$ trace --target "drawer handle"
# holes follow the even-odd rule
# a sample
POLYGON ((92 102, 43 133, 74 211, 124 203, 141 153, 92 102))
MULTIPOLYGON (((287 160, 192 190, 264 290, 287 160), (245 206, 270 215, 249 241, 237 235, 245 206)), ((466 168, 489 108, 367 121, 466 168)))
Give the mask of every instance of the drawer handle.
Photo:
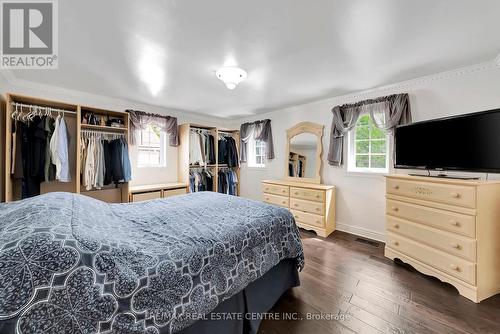
POLYGON ((297 219, 300 217, 296 215, 295 216, 294 214, 294 218, 297 219))
POLYGON ((269 198, 266 198, 267 201, 269 201, 269 198))
POLYGON ((460 267, 458 265, 452 264, 451 263, 450 268, 455 271, 460 271, 460 267))
POLYGON ((451 243, 450 245, 452 248, 459 249, 461 248, 459 244, 457 243, 451 243))
POLYGON ((399 224, 394 224, 393 227, 397 229, 400 227, 399 224))
POLYGON ((321 222, 318 220, 314 221, 318 224, 321 222))
POLYGON ((320 198, 320 195, 318 194, 317 193, 316 198, 320 198))
POLYGON ((283 201, 282 204, 286 204, 286 201, 283 201))
POLYGON ((286 189, 285 191, 283 188, 282 193, 286 193, 286 189))
POLYGON ((395 212, 398 212, 399 210, 399 208, 398 207, 394 207, 391 209, 395 212))
POLYGON ((460 198, 461 196, 459 193, 453 192, 449 194, 451 195, 450 196, 454 198, 460 198))
POLYGON ((395 240, 393 241, 393 245, 398 246, 399 244, 399 242, 395 240))
POLYGON ((458 227, 460 227, 460 223, 459 222, 454 220, 450 220, 450 224, 453 226, 458 227))
POLYGON ((316 211, 320 211, 321 209, 318 207, 316 207, 316 211))
POLYGON ((300 206, 296 203, 293 205, 296 207, 300 206))
POLYGON ((296 192, 293 194, 298 195, 299 195, 299 192, 296 192))
POLYGON ((399 185, 395 185, 393 188, 396 190, 399 190, 400 186, 399 188, 399 185))
POLYGON ((270 189, 267 187, 264 189, 267 191, 270 189))

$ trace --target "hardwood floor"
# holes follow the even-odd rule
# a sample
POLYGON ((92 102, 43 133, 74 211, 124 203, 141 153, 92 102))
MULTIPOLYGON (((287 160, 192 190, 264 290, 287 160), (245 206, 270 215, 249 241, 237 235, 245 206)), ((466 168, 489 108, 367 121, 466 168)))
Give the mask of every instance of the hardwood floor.
POLYGON ((420 274, 408 265, 397 264, 383 256, 384 243, 372 245, 358 241, 356 236, 336 231, 327 239, 318 237, 313 233, 301 231, 307 265, 300 275, 301 286, 290 290, 282 297, 270 312, 284 313, 289 312, 305 319, 308 314, 317 314, 338 315, 332 320, 264 320, 258 334, 362 333, 500 333, 500 294, 476 304, 459 295, 455 288, 434 278, 420 274))

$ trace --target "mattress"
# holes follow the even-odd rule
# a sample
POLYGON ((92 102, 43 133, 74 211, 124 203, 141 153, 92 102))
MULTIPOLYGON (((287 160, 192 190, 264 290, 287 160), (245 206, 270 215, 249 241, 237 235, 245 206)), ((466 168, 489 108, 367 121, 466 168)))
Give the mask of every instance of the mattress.
POLYGON ((240 292, 283 260, 292 259, 299 270, 304 266, 303 251, 297 227, 291 214, 285 209, 246 199, 209 192, 203 192, 154 201, 125 204, 109 204, 81 195, 66 193, 51 193, 17 202, 0 205, 0 320, 0 333, 11 333, 175 333, 181 331, 211 312, 220 304, 240 292))

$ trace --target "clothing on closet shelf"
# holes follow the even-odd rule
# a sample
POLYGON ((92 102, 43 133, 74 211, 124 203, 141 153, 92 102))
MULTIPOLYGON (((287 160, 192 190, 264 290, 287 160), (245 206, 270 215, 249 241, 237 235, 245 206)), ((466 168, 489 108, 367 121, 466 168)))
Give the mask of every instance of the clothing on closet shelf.
POLYGON ((215 164, 215 154, 214 137, 207 130, 195 129, 191 129, 190 134, 190 162, 189 160, 190 165, 200 165, 215 164))
POLYGON ((213 191, 213 176, 212 172, 206 169, 197 169, 190 171, 190 192, 209 191, 213 191))
POLYGON ((31 117, 21 117, 15 118, 13 125, 11 166, 10 170, 13 178, 21 180, 22 195, 22 199, 38 195, 40 194, 40 184, 43 182, 48 182, 56 180, 63 182, 71 182, 71 177, 69 171, 69 156, 68 149, 70 140, 70 136, 67 132, 66 123, 63 117, 58 116, 55 122, 51 116, 35 116, 31 117))
POLYGON ((218 173, 218 192, 221 193, 237 196, 237 188, 238 180, 237 175, 235 171, 230 169, 221 169, 218 173))
POLYGON ((233 137, 224 135, 220 135, 218 142, 218 164, 226 164, 230 167, 235 167, 239 166, 239 162, 238 153, 237 149, 236 142, 233 137))
POLYGON ((81 148, 82 184, 88 192, 93 189, 101 189, 105 186, 113 183, 117 184, 131 181, 131 167, 128 150, 128 144, 124 138, 108 139, 106 135, 102 136, 98 133, 90 133, 90 135, 83 134, 81 142, 81 148))

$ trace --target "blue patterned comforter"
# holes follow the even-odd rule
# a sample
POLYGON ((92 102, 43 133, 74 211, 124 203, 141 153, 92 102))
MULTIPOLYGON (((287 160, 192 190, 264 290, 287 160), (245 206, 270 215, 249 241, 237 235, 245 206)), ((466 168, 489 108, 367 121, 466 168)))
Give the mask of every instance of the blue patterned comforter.
POLYGON ((126 204, 109 204, 80 195, 65 193, 52 193, 18 202, 0 205, 0 333, 7 333, 159 333, 175 333, 211 311, 221 302, 239 292, 282 260, 289 258, 296 259, 298 268, 302 268, 304 262, 302 246, 293 217, 287 210, 246 199, 209 192, 204 192, 154 201, 126 204))

